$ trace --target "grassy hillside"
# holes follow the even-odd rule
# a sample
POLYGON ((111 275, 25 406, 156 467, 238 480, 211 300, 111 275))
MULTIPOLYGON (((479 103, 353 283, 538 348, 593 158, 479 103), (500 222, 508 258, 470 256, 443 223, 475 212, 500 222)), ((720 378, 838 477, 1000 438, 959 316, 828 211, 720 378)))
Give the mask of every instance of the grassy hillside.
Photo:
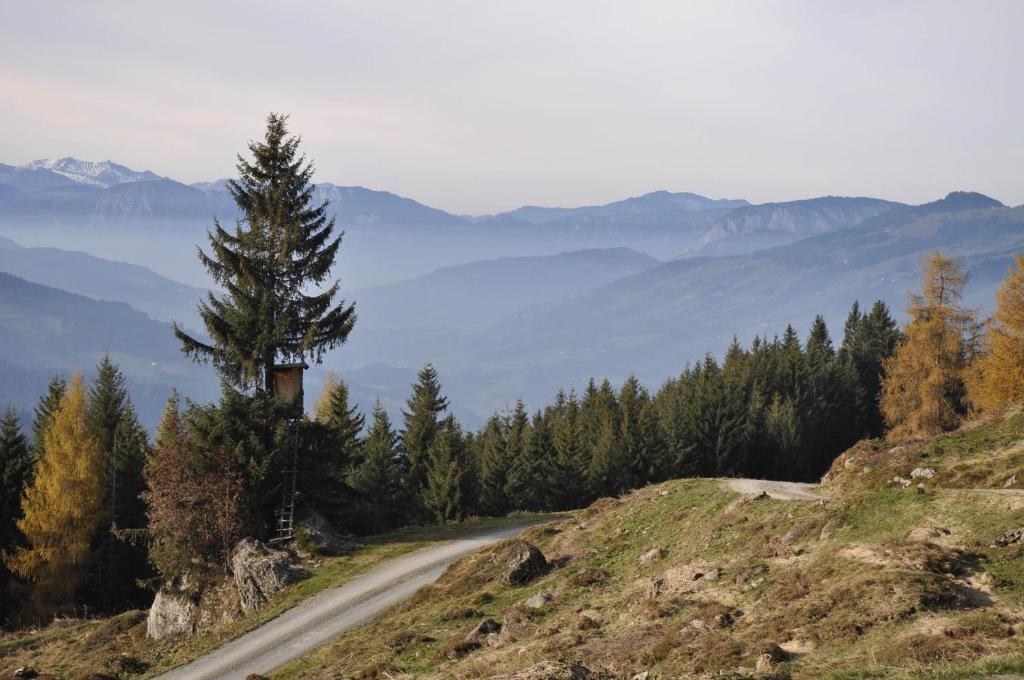
MULTIPOLYGON (((522 539, 541 548, 552 568, 523 586, 507 586, 502 579, 518 539, 480 551, 452 566, 439 581, 376 620, 273 674, 273 678, 488 678, 540 665, 568 669, 579 663, 605 678, 630 678, 645 671, 657 679, 701 677, 822 678, 962 678, 1024 671, 1024 530, 1024 489, 1024 412, 1018 409, 930 440, 889 443, 867 440, 840 457, 817 490, 826 500, 779 500, 736 493, 722 480, 690 478, 647 487, 528 530, 522 539), (502 626, 489 637, 469 635, 486 618, 502 626)), ((26 663, 57 677, 79 678, 97 670, 138 679, 190 658, 265 621, 324 587, 340 584, 380 561, 457 532, 484 528, 474 523, 435 531, 404 533, 370 539, 354 556, 319 560, 313 577, 280 596, 257 615, 196 639, 151 643, 144 638, 144 613, 132 612, 107 620, 62 622, 43 630, 0 638, 0 674, 26 663)), ((562 678, 552 673, 508 678, 562 678)))
POLYGON ((998 544, 1008 532, 1024 525, 1024 496, 975 490, 1004 484, 1015 475, 1024 483, 1024 415, 1017 413, 929 441, 887 446, 879 442, 864 443, 838 460, 821 491, 833 495, 823 502, 778 500, 734 494, 719 480, 680 480, 636 491, 620 499, 602 499, 573 519, 530 530, 526 535, 556 566, 546 575, 520 588, 503 585, 500 574, 512 544, 499 545, 459 562, 436 583, 384 617, 275 674, 275 678, 397 677, 482 678, 546 662, 565 661, 626 678, 648 670, 657 678, 682 678, 717 673, 803 678, 972 677, 988 672, 1024 670, 1024 543, 998 544), (486 617, 504 625, 496 636, 467 638, 471 630, 486 617), (935 471, 904 488, 893 477, 909 478, 917 466, 935 471), (551 599, 535 608, 526 601, 539 593, 551 599))
POLYGON ((7 680, 13 671, 22 666, 31 667, 47 678, 96 679, 93 674, 129 679, 151 677, 199 656, 279 615, 283 612, 324 589, 341 585, 381 562, 427 546, 434 542, 537 520, 530 515, 508 518, 467 521, 461 524, 438 527, 410 527, 384 535, 364 537, 354 553, 337 557, 311 557, 303 563, 313 575, 276 596, 258 612, 227 624, 211 632, 190 638, 169 638, 154 642, 146 637, 146 611, 130 611, 106 619, 60 619, 45 628, 0 635, 0 679, 7 680))

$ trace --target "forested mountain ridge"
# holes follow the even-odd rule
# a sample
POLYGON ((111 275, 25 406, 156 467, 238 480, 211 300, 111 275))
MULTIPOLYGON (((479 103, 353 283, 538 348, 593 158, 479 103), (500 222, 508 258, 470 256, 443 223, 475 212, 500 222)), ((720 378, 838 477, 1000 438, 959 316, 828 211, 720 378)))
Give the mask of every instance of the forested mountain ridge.
POLYGON ((359 305, 361 332, 401 328, 431 327, 438 330, 469 329, 485 327, 520 309, 536 303, 564 298, 657 266, 660 261, 648 255, 625 248, 576 250, 547 256, 509 257, 475 262, 443 268, 430 274, 399 283, 352 291, 359 305))
MULTIPOLYGON (((619 382, 632 373, 651 385, 710 352, 721 356, 734 334, 747 343, 755 334, 776 333, 790 323, 803 330, 817 314, 823 314, 832 329, 840 326, 852 300, 884 299, 897 314, 905 307, 906 291, 913 287, 922 255, 940 248, 963 256, 973 278, 966 289, 969 302, 984 309, 991 305, 992 291, 1024 238, 1024 208, 988 207, 967 210, 956 193, 948 199, 879 216, 854 227, 743 256, 696 258, 672 261, 556 304, 531 307, 471 337, 439 339, 429 344, 430 358, 456 385, 480 385, 476 399, 461 394, 464 402, 480 404, 512 390, 532 404, 562 386, 582 386, 590 375, 606 375, 619 382), (472 367, 486 363, 489 367, 486 380, 472 367), (499 368, 487 362, 495 356, 503 357, 499 368), (523 386, 523 374, 532 376, 528 386, 523 386)), ((977 198, 967 205, 994 206, 993 200, 977 198)))
POLYGON ((41 247, 31 248, 21 247, 13 241, 0 236, 0 270, 33 282, 100 300, 125 302, 156 319, 166 321, 173 319, 188 321, 195 319, 195 303, 206 291, 164 277, 142 266, 95 257, 83 252, 41 247))
POLYGON ((154 320, 123 302, 98 301, 85 296, 30 282, 0 271, 0 346, 3 356, 5 380, 0 381, 0 403, 15 405, 21 413, 28 413, 54 373, 69 375, 75 368, 90 370, 107 354, 120 364, 127 375, 141 419, 150 427, 154 426, 173 385, 184 386, 195 398, 208 399, 216 395, 216 382, 182 356, 167 323, 154 320))

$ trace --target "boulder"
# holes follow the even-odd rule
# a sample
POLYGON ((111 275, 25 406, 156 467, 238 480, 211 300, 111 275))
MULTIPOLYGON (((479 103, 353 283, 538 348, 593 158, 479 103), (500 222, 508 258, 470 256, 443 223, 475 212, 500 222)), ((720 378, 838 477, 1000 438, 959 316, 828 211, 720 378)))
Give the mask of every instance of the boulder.
POLYGON ((935 476, 936 473, 934 469, 930 468, 917 467, 910 472, 911 479, 929 479, 935 476))
POLYGON ((197 605, 188 595, 177 590, 172 586, 166 586, 158 591, 147 616, 147 637, 157 640, 173 635, 185 634, 190 635, 194 633, 197 605))
POLYGON ((549 566, 545 557, 539 549, 528 543, 523 542, 513 553, 507 565, 503 578, 505 584, 513 586, 521 586, 546 572, 549 566))
POLYGON ((649 550, 639 556, 638 561, 641 565, 649 565, 662 559, 666 553, 661 547, 656 547, 649 550))
POLYGON ((232 553, 231 566, 242 610, 247 613, 255 611, 264 605, 270 597, 290 584, 310 576, 306 570, 292 563, 290 554, 285 551, 272 549, 260 541, 251 538, 247 538, 238 543, 232 553))
POLYGON ((350 553, 358 546, 353 536, 341 532, 337 529, 323 516, 315 511, 310 511, 304 518, 299 521, 296 531, 296 545, 300 550, 319 555, 335 556, 350 553))

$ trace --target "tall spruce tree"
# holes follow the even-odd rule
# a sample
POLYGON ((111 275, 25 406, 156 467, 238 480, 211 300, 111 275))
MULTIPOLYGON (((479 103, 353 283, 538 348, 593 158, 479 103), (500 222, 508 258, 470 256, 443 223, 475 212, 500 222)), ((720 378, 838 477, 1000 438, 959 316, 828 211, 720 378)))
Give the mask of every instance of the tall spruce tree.
POLYGON ((509 462, 507 455, 507 443, 508 417, 494 413, 489 419, 475 442, 475 448, 477 452, 478 486, 478 504, 481 511, 487 515, 497 516, 504 515, 508 510, 508 499, 506 490, 509 462))
POLYGON ((319 423, 326 427, 328 436, 322 444, 323 452, 319 473, 328 475, 338 480, 343 480, 350 471, 361 463, 361 449, 360 434, 365 424, 365 417, 358 411, 358 405, 349 405, 349 392, 347 384, 331 372, 328 377, 315 411, 316 419, 319 423))
POLYGON ((467 500, 465 494, 467 481, 466 472, 465 447, 461 430, 453 416, 449 415, 440 425, 428 448, 425 468, 426 478, 422 496, 424 507, 436 522, 448 522, 464 518, 467 500))
POLYGON ((67 387, 67 380, 60 374, 55 374, 49 382, 46 393, 41 397, 39 402, 35 408, 32 430, 33 439, 31 451, 34 461, 42 458, 44 446, 44 433, 48 427, 53 414, 58 407, 67 387))
POLYGON ((143 603, 147 594, 136 586, 136 581, 150 575, 144 546, 119 538, 115 531, 144 529, 146 525, 145 508, 140 496, 145 487, 143 470, 148 451, 148 436, 138 420, 130 400, 123 375, 106 354, 98 365, 96 378, 89 389, 86 416, 87 426, 100 445, 105 460, 106 514, 109 524, 100 528, 94 540, 100 555, 92 581, 89 586, 94 604, 104 611, 116 611, 143 603))
POLYGON ((404 483, 410 503, 410 510, 413 516, 422 512, 423 506, 423 496, 427 488, 428 452, 438 432, 440 425, 440 415, 448 408, 448 400, 441 393, 441 388, 437 372, 431 364, 427 363, 419 372, 417 381, 412 387, 412 393, 403 411, 404 429, 401 435, 406 470, 404 483))
POLYGON ((366 519, 366 529, 372 531, 383 531, 396 525, 403 519, 401 510, 402 494, 402 471, 398 468, 399 439, 391 424, 389 416, 378 400, 374 405, 372 422, 366 436, 362 441, 362 457, 360 463, 353 468, 348 477, 348 484, 362 496, 366 519))
POLYGON ((239 156, 237 168, 240 179, 228 181, 228 189, 243 217, 231 232, 215 221, 209 236, 210 252, 199 250, 200 261, 225 292, 219 295, 211 292, 198 309, 211 343, 193 336, 174 323, 174 331, 186 353, 198 360, 211 360, 228 383, 243 390, 255 388, 273 392, 273 366, 277 361, 307 359, 319 364, 324 352, 345 342, 356 320, 354 305, 333 304, 340 286, 337 280, 324 288, 341 243, 341 235, 334 236, 335 220, 328 217, 328 202, 314 203, 313 166, 299 154, 300 138, 288 134, 285 115, 269 114, 264 139, 249 144, 252 161, 239 156))
POLYGON ((573 390, 567 397, 560 391, 551 412, 553 445, 554 449, 553 492, 556 496, 556 509, 566 509, 578 507, 584 502, 586 491, 585 484, 587 464, 587 457, 584 448, 579 411, 579 403, 573 390))
MULTIPOLYGON (((13 552, 16 548, 23 545, 23 537, 16 524, 22 517, 21 503, 22 495, 32 475, 32 458, 27 440, 20 427, 18 417, 13 407, 8 406, 0 423, 0 554, 13 552)), ((0 559, 0 613, 0 627, 10 624, 17 602, 10 592, 12 574, 0 559)))

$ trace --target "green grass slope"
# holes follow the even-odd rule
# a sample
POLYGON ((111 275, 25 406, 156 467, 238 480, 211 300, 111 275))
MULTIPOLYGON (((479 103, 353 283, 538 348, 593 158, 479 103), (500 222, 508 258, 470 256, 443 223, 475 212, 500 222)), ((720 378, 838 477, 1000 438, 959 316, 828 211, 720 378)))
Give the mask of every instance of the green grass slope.
POLYGON ((892 677, 961 678, 1024 670, 1024 544, 1002 539, 1024 524, 1024 497, 1011 490, 1024 482, 1024 414, 1011 413, 932 440, 896 444, 866 441, 837 460, 821 489, 831 496, 823 502, 787 501, 737 495, 719 480, 680 480, 645 488, 618 499, 602 499, 573 518, 530 529, 523 538, 539 547, 554 565, 547 574, 521 587, 506 586, 500 576, 515 542, 489 548, 457 563, 435 584, 381 618, 274 674, 274 678, 450 678, 527 677, 535 679, 574 677, 569 671, 514 675, 526 668, 585 666, 598 677, 630 678, 647 671, 650 678, 728 677, 857 678, 892 677), (503 627, 488 637, 470 635, 475 626, 488 617, 503 627), (920 467, 910 486, 893 478, 907 479, 920 467))

